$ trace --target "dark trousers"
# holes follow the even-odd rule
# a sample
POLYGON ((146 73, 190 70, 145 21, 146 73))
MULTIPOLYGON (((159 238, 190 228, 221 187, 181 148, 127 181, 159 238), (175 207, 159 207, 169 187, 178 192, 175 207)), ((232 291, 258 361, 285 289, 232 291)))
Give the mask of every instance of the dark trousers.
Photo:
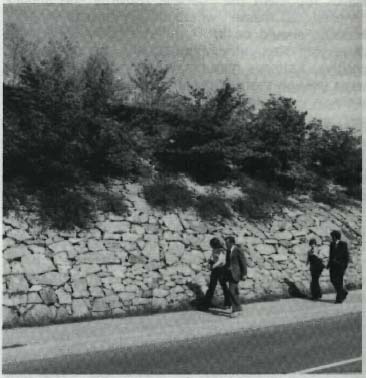
POLYGON ((229 285, 230 304, 232 305, 232 311, 234 312, 241 311, 238 282, 234 280, 230 271, 227 271, 225 276, 227 281, 229 285))
POLYGON ((209 286, 209 287, 205 295, 205 296, 204 300, 206 304, 210 305, 212 300, 218 281, 219 283, 222 288, 224 296, 225 306, 230 306, 231 304, 230 295, 229 290, 226 283, 226 276, 225 278, 226 273, 224 269, 225 268, 216 268, 211 271, 209 286))
POLYGON ((347 291, 344 289, 343 284, 343 279, 345 271, 345 269, 338 267, 330 267, 330 280, 336 291, 336 301, 343 301, 347 295, 347 291))
POLYGON ((311 270, 311 286, 310 284, 311 294, 313 299, 317 299, 321 298, 322 294, 319 282, 319 279, 323 269, 313 269, 315 270, 311 270))

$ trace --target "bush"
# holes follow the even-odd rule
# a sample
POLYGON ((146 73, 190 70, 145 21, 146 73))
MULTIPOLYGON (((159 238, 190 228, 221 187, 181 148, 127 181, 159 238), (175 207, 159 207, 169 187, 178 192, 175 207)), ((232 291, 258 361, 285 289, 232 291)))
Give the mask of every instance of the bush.
POLYGON ((108 192, 102 192, 97 194, 96 206, 98 210, 106 213, 110 212, 116 215, 122 215, 126 214, 128 210, 128 206, 124 203, 125 197, 121 194, 114 193, 108 192))
POLYGON ((190 207, 194 204, 192 192, 181 183, 176 183, 170 182, 166 180, 159 179, 159 180, 149 185, 145 185, 143 188, 143 192, 146 200, 152 207, 160 208, 160 209, 165 211, 170 210, 177 208, 184 210, 190 207))
POLYGON ((244 217, 248 219, 264 219, 269 217, 270 213, 269 209, 254 201, 251 198, 241 197, 234 200, 233 205, 233 209, 239 214, 244 217))
POLYGON ((208 220, 212 220, 220 218, 228 219, 232 217, 232 213, 230 209, 225 200, 217 194, 210 194, 208 195, 200 196, 197 201, 196 208, 199 215, 202 219, 208 220))
POLYGON ((82 228, 86 227, 91 219, 92 220, 95 208, 92 200, 86 193, 75 189, 49 189, 45 192, 42 192, 39 197, 41 203, 40 210, 40 216, 41 220, 44 224, 48 224, 52 227, 59 229, 71 229, 75 226, 82 228))
POLYGON ((332 207, 335 207, 344 205, 350 202, 350 200, 344 192, 336 189, 332 190, 326 185, 325 185, 315 190, 317 191, 313 191, 312 197, 315 202, 320 202, 328 205, 332 207))
POLYGON ((240 177, 239 182, 241 189, 245 196, 235 199, 233 205, 233 209, 241 215, 247 218, 258 219, 268 218, 277 207, 281 207, 286 204, 286 196, 281 190, 272 184, 257 180, 250 179, 250 178, 244 175, 240 177))

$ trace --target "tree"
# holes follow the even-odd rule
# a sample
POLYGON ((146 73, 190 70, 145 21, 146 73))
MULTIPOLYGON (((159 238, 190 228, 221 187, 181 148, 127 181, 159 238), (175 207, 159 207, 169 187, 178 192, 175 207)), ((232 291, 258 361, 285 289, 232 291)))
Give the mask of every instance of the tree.
POLYGON ((318 175, 332 180, 336 183, 347 187, 349 191, 358 191, 362 181, 362 145, 361 136, 355 134, 354 129, 350 128, 346 129, 342 129, 338 126, 333 126, 329 129, 323 129, 312 135, 311 142, 311 147, 309 147, 311 160, 311 166, 318 175))
POLYGON ((170 67, 167 65, 163 65, 161 61, 160 61, 155 65, 147 60, 141 62, 133 65, 134 71, 129 77, 131 81, 135 86, 139 94, 141 104, 145 107, 151 108, 154 107, 158 107, 166 94, 168 93, 174 82, 174 78, 169 76, 170 67))
POLYGON ((296 101, 290 98, 282 97, 275 98, 272 94, 269 99, 265 102, 252 122, 246 131, 246 140, 253 153, 250 157, 243 162, 243 169, 263 176, 272 177, 278 176, 291 170, 294 163, 300 162, 302 154, 302 146, 304 142, 307 130, 305 120, 307 112, 301 112, 296 109, 296 101))
POLYGON ((211 97, 206 97, 204 89, 195 89, 191 87, 192 100, 191 104, 192 114, 188 114, 186 121, 177 127, 169 141, 166 141, 158 152, 158 157, 161 162, 174 170, 185 171, 201 182, 210 181, 217 181, 229 175, 235 158, 234 151, 238 151, 242 142, 240 135, 246 124, 246 117, 242 118, 240 123, 238 118, 239 110, 243 115, 252 112, 247 99, 239 86, 232 86, 228 81, 224 82, 211 97))
POLYGON ((18 84, 20 78, 20 74, 24 66, 24 61, 30 57, 32 49, 32 47, 29 41, 27 41, 24 35, 19 26, 14 23, 8 23, 4 25, 3 43, 4 42, 3 48, 4 48, 3 52, 4 66, 3 64, 4 72, 4 83, 14 86, 18 84))
POLYGON ((82 76, 83 84, 83 105, 92 115, 106 110, 106 107, 112 97, 114 89, 114 76, 112 64, 111 64, 106 51, 102 49, 97 49, 96 51, 89 55, 86 61, 82 76))

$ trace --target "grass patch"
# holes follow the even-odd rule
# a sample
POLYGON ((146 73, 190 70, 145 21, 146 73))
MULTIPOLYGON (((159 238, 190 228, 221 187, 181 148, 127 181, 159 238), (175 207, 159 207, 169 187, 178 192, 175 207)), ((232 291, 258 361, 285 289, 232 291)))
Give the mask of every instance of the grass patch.
POLYGON ((107 213, 112 213, 116 215, 124 215, 128 212, 128 207, 125 202, 125 197, 121 194, 113 193, 105 191, 106 192, 101 192, 97 194, 96 205, 98 210, 107 213))
POLYGON ((224 198, 217 194, 209 194, 202 196, 198 197, 197 201, 196 206, 197 211, 200 217, 205 220, 212 220, 219 217, 220 218, 229 219, 233 216, 229 206, 224 198))
POLYGON ((276 209, 280 208, 287 205, 286 194, 281 190, 275 186, 258 180, 254 180, 246 176, 242 176, 239 181, 241 189, 245 195, 233 201, 233 209, 242 216, 248 219, 266 219, 270 217, 276 209))
POLYGON ((147 202, 153 207, 158 208, 165 211, 172 210, 178 208, 185 210, 194 205, 194 201, 193 194, 187 187, 182 184, 178 182, 172 182, 164 179, 160 179, 148 185, 143 186, 143 193, 147 202))
POLYGON ((94 203, 90 197, 83 191, 75 189, 54 189, 41 193, 39 199, 41 203, 40 211, 40 216, 41 222, 57 229, 69 230, 75 227, 85 228, 92 219, 95 208, 94 203))

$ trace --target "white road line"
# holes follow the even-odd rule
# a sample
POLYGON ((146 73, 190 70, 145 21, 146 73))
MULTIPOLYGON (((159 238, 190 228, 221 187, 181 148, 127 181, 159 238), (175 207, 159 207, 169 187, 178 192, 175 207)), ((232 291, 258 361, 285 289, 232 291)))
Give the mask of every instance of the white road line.
POLYGON ((355 358, 341 361, 330 364, 319 366, 316 367, 303 370, 290 373, 287 374, 304 374, 314 372, 318 370, 321 370, 333 367, 344 365, 359 361, 362 361, 362 357, 357 357, 359 358, 355 358))

